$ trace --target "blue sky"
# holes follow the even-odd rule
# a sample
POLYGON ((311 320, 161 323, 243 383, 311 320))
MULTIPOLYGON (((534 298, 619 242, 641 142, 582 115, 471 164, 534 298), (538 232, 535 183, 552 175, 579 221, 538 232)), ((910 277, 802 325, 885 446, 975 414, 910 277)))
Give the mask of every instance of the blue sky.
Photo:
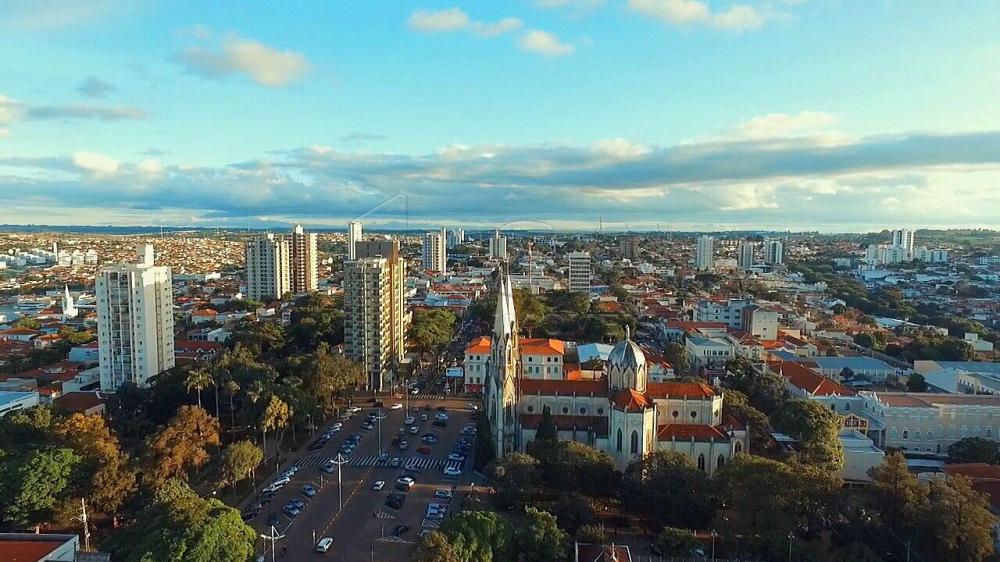
POLYGON ((290 222, 334 226, 358 215, 375 224, 488 226, 538 220, 562 229, 591 225, 598 219, 632 228, 807 228, 861 230, 886 226, 1000 226, 1000 10, 994 2, 791 0, 526 0, 522 2, 214 2, 201 4, 123 0, 0 1, 0 190, 8 204, 0 223, 260 225, 290 222))

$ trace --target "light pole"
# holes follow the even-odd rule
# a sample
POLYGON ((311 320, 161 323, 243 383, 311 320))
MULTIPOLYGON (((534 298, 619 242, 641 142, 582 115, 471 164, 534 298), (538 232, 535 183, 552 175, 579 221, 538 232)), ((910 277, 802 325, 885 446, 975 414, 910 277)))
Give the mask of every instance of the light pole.
POLYGON ((788 562, 791 562, 792 556, 792 543, 793 535, 790 531, 788 534, 788 541, 789 539, 788 548, 788 559, 787 557, 788 562))
POLYGON ((713 528, 711 532, 712 542, 712 562, 716 562, 715 547, 715 543, 717 535, 717 532, 713 528))
POLYGON ((274 526, 272 524, 271 529, 271 535, 260 534, 260 537, 266 541, 270 540, 272 544, 272 562, 274 562, 276 558, 276 541, 285 538, 285 535, 278 535, 274 526))
POLYGON ((386 415, 381 409, 376 416, 378 423, 378 452, 380 456, 383 452, 382 447, 382 420, 385 419, 386 415))
POLYGON ((342 453, 338 453, 337 457, 330 461, 338 466, 338 487, 339 503, 338 514, 343 507, 342 480, 342 465, 348 463, 347 459, 344 458, 342 453))

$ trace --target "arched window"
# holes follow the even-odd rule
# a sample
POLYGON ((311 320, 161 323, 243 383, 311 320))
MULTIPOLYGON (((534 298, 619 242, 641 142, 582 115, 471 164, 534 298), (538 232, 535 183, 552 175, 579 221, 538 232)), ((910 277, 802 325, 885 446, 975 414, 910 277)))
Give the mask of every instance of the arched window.
POLYGON ((724 466, 725 462, 724 456, 720 454, 717 459, 717 462, 716 469, 720 469, 724 466))
POLYGON ((633 431, 631 437, 630 453, 634 455, 639 453, 639 436, 637 431, 633 431))
POLYGON ((697 461, 697 466, 699 470, 705 470, 705 459, 704 454, 699 454, 697 461))
POLYGON ((738 441, 737 441, 735 445, 735 453, 739 454, 740 453, 742 452, 742 443, 738 441))
POLYGON ((621 429, 619 429, 617 433, 617 451, 620 452, 622 451, 623 441, 623 433, 621 429))

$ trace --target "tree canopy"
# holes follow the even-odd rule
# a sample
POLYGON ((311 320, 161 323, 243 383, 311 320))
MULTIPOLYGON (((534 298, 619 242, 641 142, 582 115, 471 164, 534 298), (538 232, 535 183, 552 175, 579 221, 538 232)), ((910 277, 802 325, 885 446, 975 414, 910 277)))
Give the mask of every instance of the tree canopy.
POLYGON ((839 432, 842 426, 842 422, 839 416, 818 402, 811 400, 798 399, 785 402, 779 409, 772 414, 770 419, 774 428, 799 440, 799 454, 804 463, 821 466, 833 471, 837 470, 843 465, 844 459, 843 448, 839 438, 839 432))

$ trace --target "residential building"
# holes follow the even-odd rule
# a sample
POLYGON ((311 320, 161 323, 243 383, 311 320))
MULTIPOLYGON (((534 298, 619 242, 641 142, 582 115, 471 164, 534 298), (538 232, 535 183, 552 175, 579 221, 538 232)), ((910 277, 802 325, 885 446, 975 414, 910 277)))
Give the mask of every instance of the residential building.
POLYGON ((636 236, 623 236, 619 242, 621 258, 636 262, 639 258, 639 238, 636 236))
POLYGON ((696 371, 701 368, 710 369, 715 369, 723 367, 727 361, 734 358, 736 350, 731 341, 724 337, 689 336, 685 340, 685 347, 688 357, 691 370, 696 371))
POLYGON ((0 390, 0 418, 11 412, 39 405, 39 394, 37 390, 31 391, 12 391, 0 390))
POLYGON ((264 236, 254 238, 246 242, 246 262, 247 296, 250 300, 267 301, 280 298, 291 290, 290 279, 290 254, 288 241, 275 237, 273 233, 269 233, 264 236))
POLYGON ((723 301, 707 300, 699 301, 695 306, 693 312, 693 318, 694 322, 702 323, 709 322, 721 322, 726 324, 729 328, 736 329, 741 329, 743 326, 743 318, 742 313, 743 309, 754 304, 752 299, 747 298, 745 299, 730 299, 723 301))
POLYGON ((747 333, 754 338, 765 341, 772 341, 777 339, 778 323, 778 313, 767 308, 756 305, 750 305, 743 308, 740 312, 741 320, 740 327, 747 333))
POLYGON ((949 260, 949 253, 947 249, 930 249, 925 246, 921 246, 914 251, 913 258, 926 263, 947 263, 949 260))
POLYGON ((779 265, 783 264, 784 251, 783 242, 779 240, 770 240, 765 243, 765 263, 769 265, 779 265))
POLYGON ((439 232, 431 232, 425 233, 423 237, 422 256, 422 269, 437 273, 444 273, 447 269, 447 255, 446 242, 447 232, 443 227, 439 232))
POLYGON ((714 267, 714 238, 710 236, 699 236, 696 243, 695 264, 695 268, 700 271, 711 271, 714 267))
POLYGON ((490 259, 507 259, 507 254, 506 244, 507 240, 506 237, 502 236, 499 230, 496 230, 490 239, 489 244, 489 255, 490 259))
POLYGON ((306 233, 301 225, 295 225, 290 238, 289 272, 290 290, 296 294, 306 293, 317 290, 317 246, 316 233, 306 233))
POLYGON ((756 242, 743 240, 738 244, 738 264, 741 269, 751 269, 755 264, 755 254, 757 246, 756 242))
MULTIPOLYGON (((81 547, 79 536, 75 534, 47 534, 25 533, 0 533, 0 559, 12 562, 76 562, 84 559, 79 556, 87 553, 79 552, 81 547)), ((109 555, 93 553, 97 556, 91 560, 110 560, 109 555)))
POLYGON ((174 326, 171 269, 165 266, 154 266, 154 250, 150 244, 139 247, 138 263, 114 265, 100 269, 95 282, 101 391, 114 392, 124 383, 133 383, 141 387, 147 386, 152 378, 175 365, 174 350, 174 326))
MULTIPOLYGON (((506 272, 501 270, 498 283, 494 330, 489 346, 481 345, 478 353, 488 354, 485 366, 484 413, 490 421, 491 436, 498 457, 523 450, 534 437, 544 412, 548 409, 559 439, 577 441, 608 452, 620 468, 656 450, 674 451, 687 455, 698 468, 710 476, 736 455, 746 450, 746 428, 739 424, 724 422, 722 416, 723 396, 708 385, 688 382, 650 382, 649 365, 641 348, 630 340, 630 333, 611 350, 598 378, 578 378, 565 369, 563 378, 545 378, 551 371, 531 371, 539 378, 528 378, 522 370, 535 344, 520 338, 511 286, 506 272)), ((539 366, 556 368, 552 361, 542 361, 539 366)), ((552 348, 552 343, 538 343, 542 347, 552 348)), ((550 357, 547 351, 537 356, 550 357)))
POLYGON ((449 231, 447 237, 447 248, 450 249, 462 244, 465 242, 465 236, 464 229, 458 228, 449 231))
POLYGON ((591 256, 589 252, 572 252, 567 254, 568 262, 568 289, 572 292, 579 292, 590 293, 592 269, 591 268, 591 256))
POLYGON ((914 252, 914 231, 909 229, 896 229, 891 232, 891 246, 902 248, 906 257, 904 261, 911 260, 914 252))
POLYGON ((350 221, 347 225, 347 250, 348 260, 353 260, 357 259, 356 248, 356 244, 362 240, 362 223, 357 221, 350 221))
MULTIPOLYGON (((368 391, 384 391, 393 384, 404 358, 406 319, 404 305, 404 282, 405 264, 398 252, 398 242, 388 241, 393 249, 379 257, 360 257, 344 264, 345 351, 350 358, 362 364, 368 378, 368 391)), ((372 249, 358 244, 358 254, 365 254, 372 249)))
POLYGON ((861 391, 865 411, 883 422, 884 428, 875 445, 913 451, 946 454, 949 445, 963 438, 976 437, 997 441, 1000 428, 1000 396, 937 393, 873 392, 861 391))

